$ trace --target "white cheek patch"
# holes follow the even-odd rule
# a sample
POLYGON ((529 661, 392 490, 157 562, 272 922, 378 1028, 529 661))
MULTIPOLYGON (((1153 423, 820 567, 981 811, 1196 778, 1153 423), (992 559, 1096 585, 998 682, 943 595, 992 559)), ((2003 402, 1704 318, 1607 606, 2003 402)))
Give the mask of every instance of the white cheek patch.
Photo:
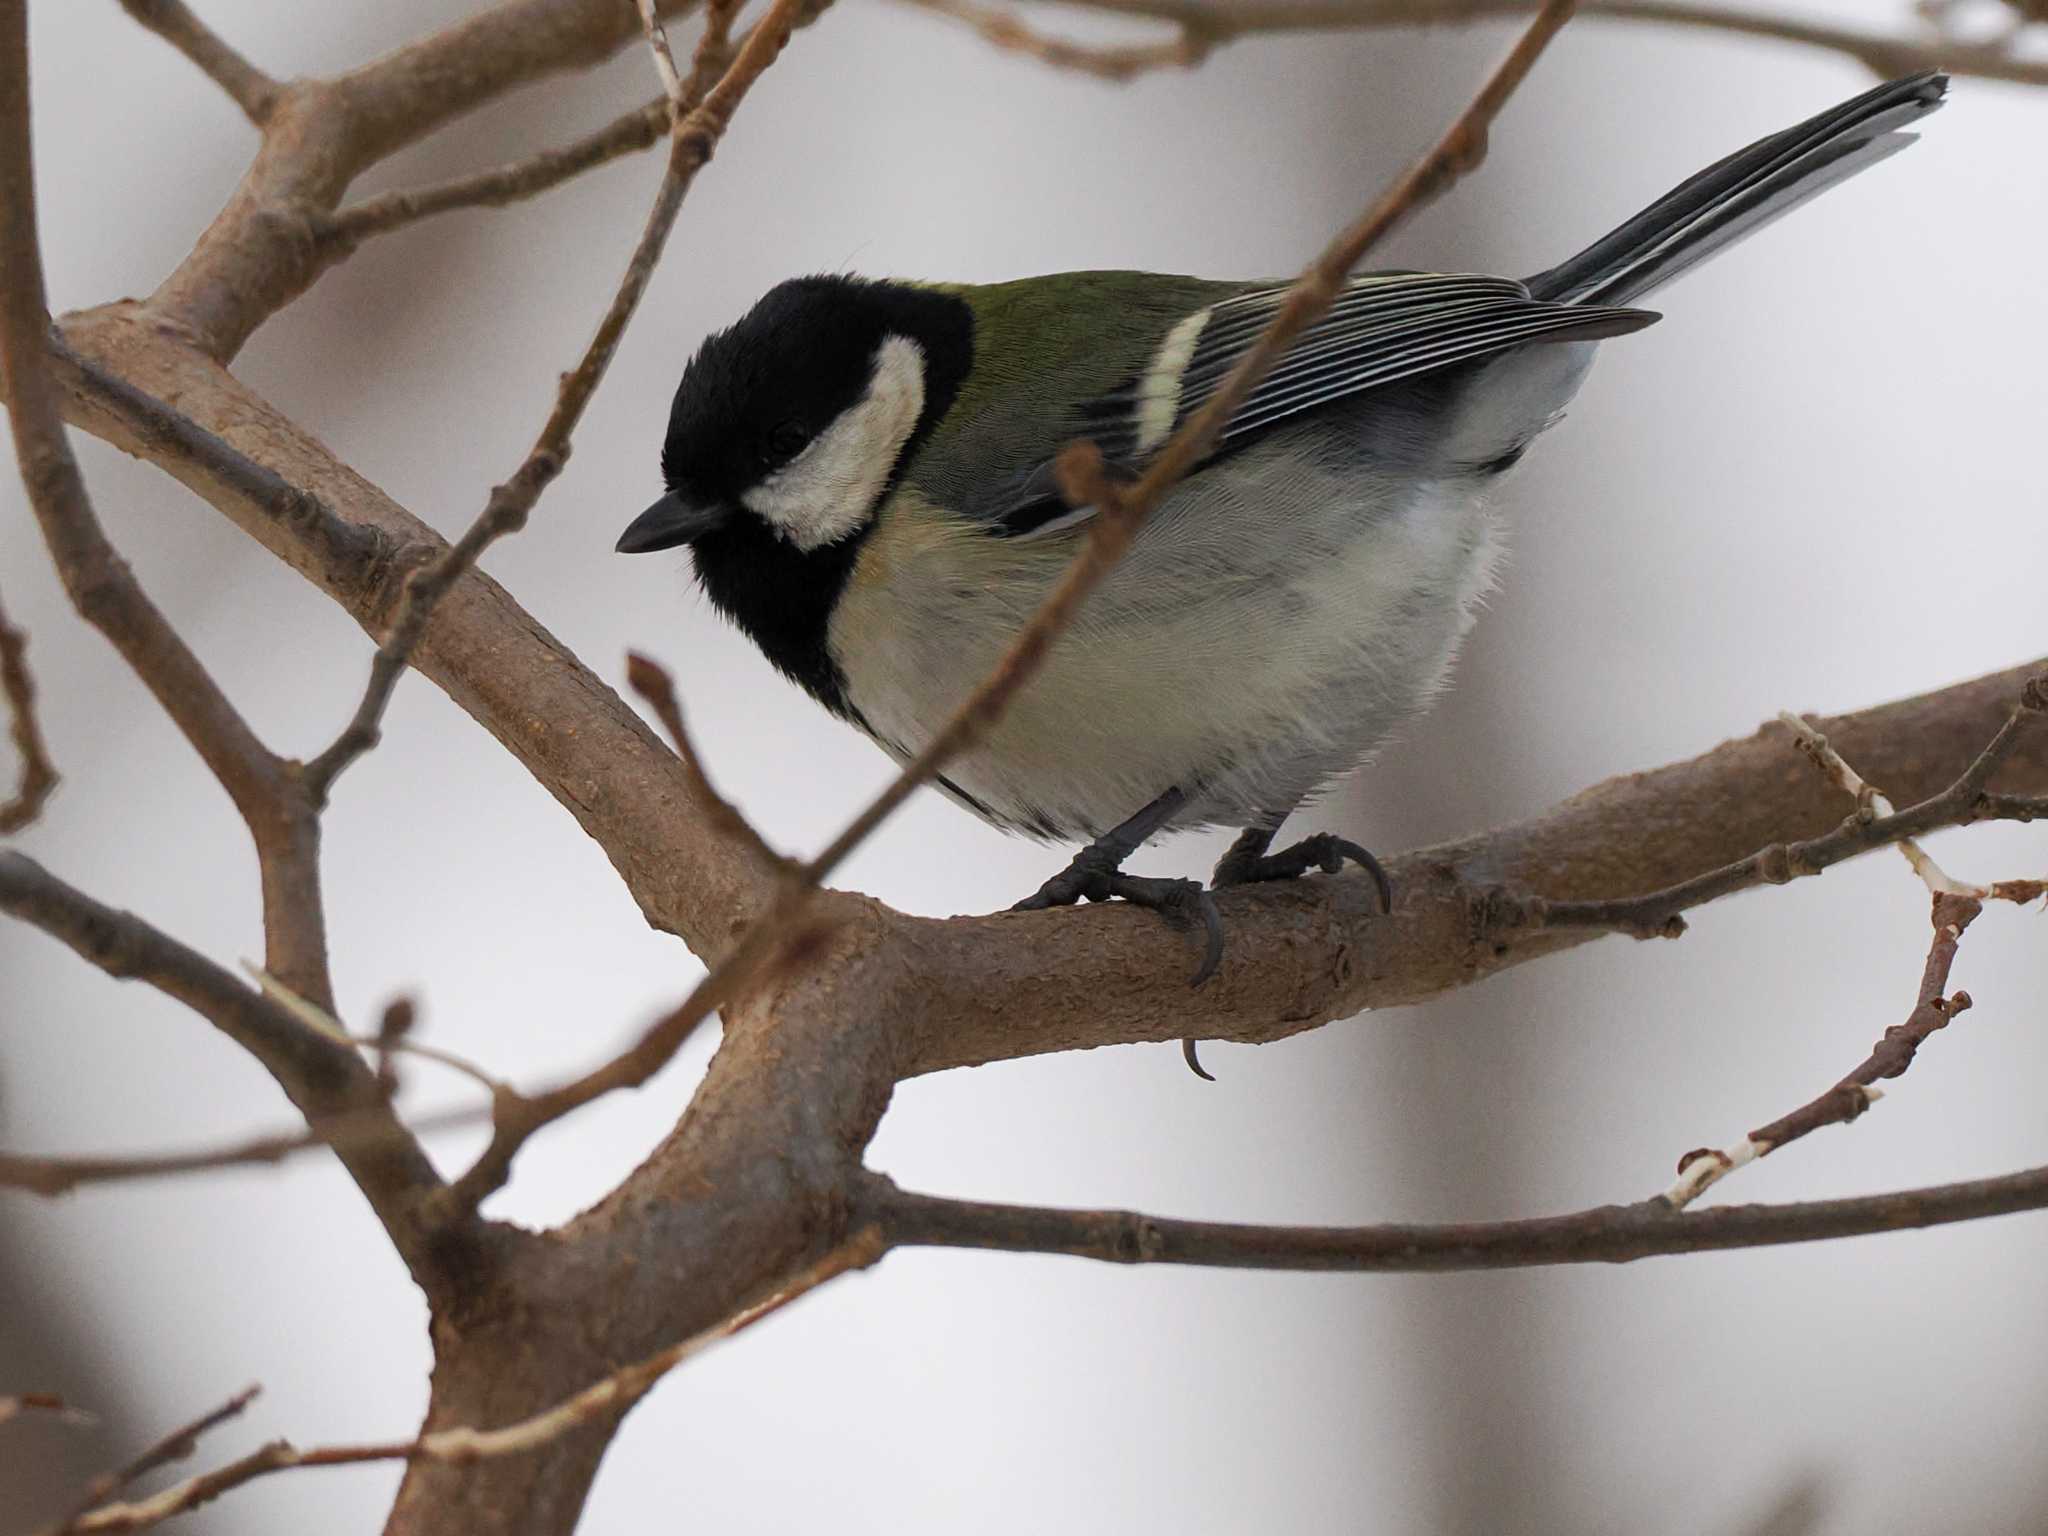
POLYGON ((1177 416, 1182 392, 1182 378, 1201 334, 1213 311, 1204 307, 1177 323, 1165 337, 1139 389, 1137 448, 1142 452, 1151 450, 1167 437, 1177 416))
POLYGON ((846 410, 792 461, 743 495, 741 500, 799 549, 809 551, 847 536, 867 520, 905 443, 916 429, 926 397, 922 348, 908 338, 891 334, 876 351, 870 382, 862 399, 846 410))

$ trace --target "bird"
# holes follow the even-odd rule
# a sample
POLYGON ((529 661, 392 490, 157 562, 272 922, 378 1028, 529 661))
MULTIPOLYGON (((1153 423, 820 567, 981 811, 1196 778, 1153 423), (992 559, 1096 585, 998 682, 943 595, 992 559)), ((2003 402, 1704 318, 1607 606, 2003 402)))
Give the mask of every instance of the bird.
MULTIPOLYGON (((994 727, 935 780, 944 793, 998 829, 1083 848, 1020 909, 1123 898, 1202 931, 1198 986, 1219 964, 1223 931, 1209 887, 1122 870, 1138 847, 1171 831, 1222 826, 1239 832, 1211 876, 1216 889, 1363 866, 1390 912, 1392 887, 1370 851, 1326 832, 1274 851, 1283 821, 1366 760, 1437 697, 1500 561, 1492 490, 1573 399, 1599 345, 1660 319, 1637 301, 1809 199, 1913 142, 1905 126, 1941 105, 1948 78, 1931 70, 1885 83, 1714 163, 1566 261, 1525 279, 1405 270, 1355 274, 1228 417, 1207 456, 1167 494, 994 727)), ((1290 285, 1123 271, 1075 271, 980 285, 816 274, 783 281, 690 356, 675 392, 659 459, 664 492, 616 541, 625 554, 688 547, 701 591, 784 675, 903 764, 931 739, 1040 606, 1078 552, 1095 508, 1067 505, 1053 467, 1066 444, 1092 439, 1111 473, 1131 476, 1205 402, 1272 321, 1290 285)))

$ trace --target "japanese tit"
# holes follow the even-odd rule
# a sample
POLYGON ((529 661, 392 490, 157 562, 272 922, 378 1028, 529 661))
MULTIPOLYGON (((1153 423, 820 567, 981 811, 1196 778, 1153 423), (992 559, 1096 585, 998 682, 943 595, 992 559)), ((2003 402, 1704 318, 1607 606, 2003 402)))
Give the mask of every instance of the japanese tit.
MULTIPOLYGON (((1385 882, 1366 851, 1324 834, 1277 855, 1269 844, 1295 807, 1370 755, 1441 688, 1498 560, 1488 492, 1571 400, 1599 343, 1657 320, 1634 302, 1783 213, 1912 142, 1900 128, 1940 105, 1947 79, 1929 72, 1883 85, 1714 164, 1566 262, 1526 279, 1392 271, 1358 276, 1240 406, 1208 459, 1168 495, 986 741, 948 767, 941 789, 998 828, 1088 847, 1024 906, 1121 897, 1208 920, 1204 976, 1220 952, 1213 905, 1195 883, 1124 876, 1121 861, 1156 833, 1217 825, 1244 830, 1216 870, 1217 885, 1285 878, 1355 859, 1385 882)), ((819 276, 782 282, 732 327, 707 338, 682 374, 660 460, 666 491, 617 541, 627 554, 689 546, 701 587, 783 673, 902 762, 922 747, 988 670, 1073 559, 1090 512, 1063 504, 1050 469, 1063 445, 1090 437, 1113 465, 1134 470, 1204 401, 1274 316, 1288 285, 1095 270, 983 286, 819 276)))

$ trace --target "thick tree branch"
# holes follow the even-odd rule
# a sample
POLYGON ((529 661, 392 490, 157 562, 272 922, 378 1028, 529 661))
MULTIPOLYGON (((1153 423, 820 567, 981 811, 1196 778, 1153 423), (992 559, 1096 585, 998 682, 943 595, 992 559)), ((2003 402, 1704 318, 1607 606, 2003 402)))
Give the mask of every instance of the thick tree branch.
MULTIPOLYGON (((1108 909, 919 922, 915 942, 931 990, 918 1004, 915 1072, 1105 1044, 1198 1038, 1258 1042, 1276 1040, 1370 1008, 1417 1002, 1597 937, 1600 929, 1530 929, 1524 920, 1531 896, 1554 904, 1676 885, 1761 845, 1793 842, 1840 826, 1837 790, 1796 759, 1775 721, 1752 736, 1668 767, 1613 778, 1528 821, 1388 860, 1398 897, 1391 917, 1381 917, 1373 882, 1356 873, 1304 882, 1291 889, 1231 891, 1219 895, 1228 937, 1227 961, 1215 979, 1196 993, 1185 989, 1180 949, 1146 914, 1108 909)), ((2037 661, 1950 688, 1820 723, 1845 754, 1904 799, 1936 796, 1957 780, 2010 717, 2011 703, 2044 663, 2037 661)), ((2048 785, 2048 730, 2021 736, 2000 776, 2015 785, 2048 785)))
POLYGON ((0 836, 15 833, 34 821, 59 781, 42 732, 35 704, 35 686, 26 660, 27 636, 9 622, 4 607, 0 607, 0 698, 4 698, 9 714, 9 733, 22 764, 15 793, 0 803, 0 836))
POLYGON ((137 21, 172 45, 223 90, 253 124, 261 128, 268 118, 279 91, 278 83, 256 68, 201 21, 181 0, 118 0, 124 10, 137 21))

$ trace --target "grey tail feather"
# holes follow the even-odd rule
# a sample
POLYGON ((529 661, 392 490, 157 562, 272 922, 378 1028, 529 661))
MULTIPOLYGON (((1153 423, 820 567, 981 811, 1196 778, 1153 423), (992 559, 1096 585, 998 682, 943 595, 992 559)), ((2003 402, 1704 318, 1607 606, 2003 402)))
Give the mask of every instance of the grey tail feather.
POLYGON ((1888 82, 1795 126, 1761 140, 1698 173, 1614 231, 1565 262, 1526 280, 1532 296, 1540 299, 1607 305, 1628 304, 1834 185, 1912 143, 1915 136, 1898 130, 1941 105, 1949 77, 1934 70, 1888 82))

